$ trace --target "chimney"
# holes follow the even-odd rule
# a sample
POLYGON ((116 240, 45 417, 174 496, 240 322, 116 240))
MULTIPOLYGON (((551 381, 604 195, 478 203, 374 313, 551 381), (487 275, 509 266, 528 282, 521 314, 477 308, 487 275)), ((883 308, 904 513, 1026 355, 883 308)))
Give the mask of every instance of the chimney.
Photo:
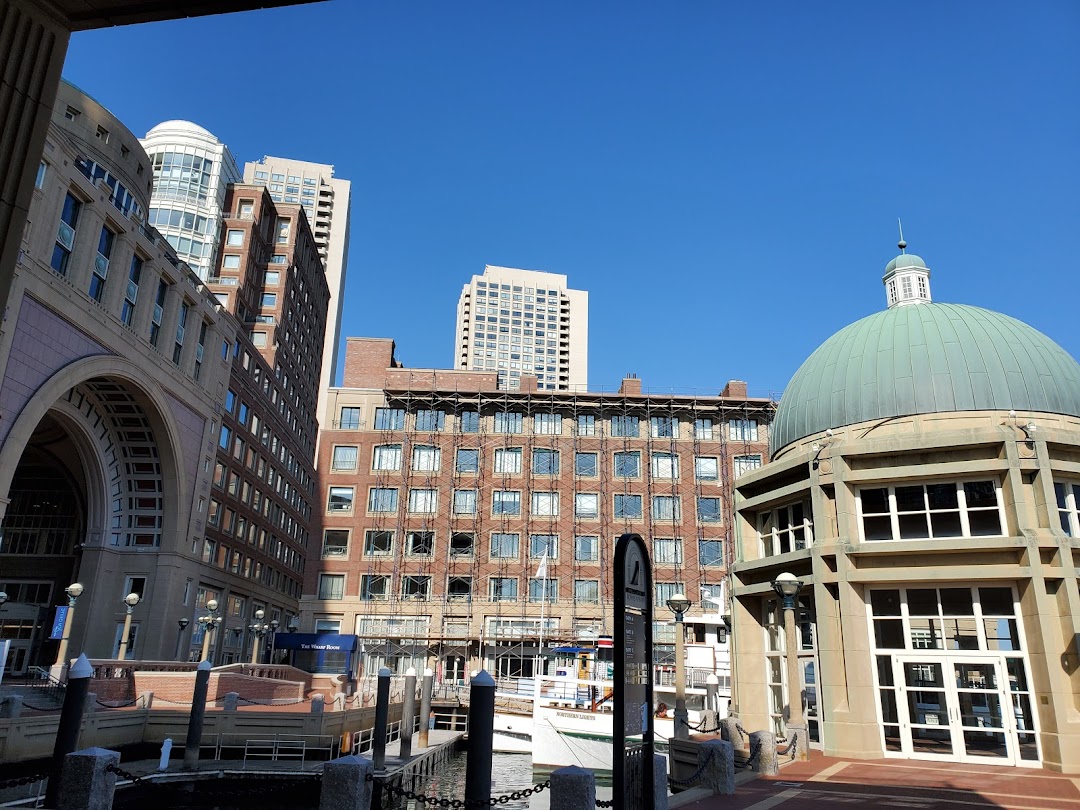
POLYGON ((747 383, 744 381, 734 380, 730 380, 725 386, 721 393, 722 397, 730 398, 747 399, 747 383))
POLYGON ((536 375, 522 374, 520 378, 519 389, 522 392, 535 393, 538 389, 537 385, 538 383, 536 375))
POLYGON ((642 386, 640 378, 634 373, 628 373, 621 383, 619 391, 619 395, 630 396, 641 396, 642 392, 642 386))

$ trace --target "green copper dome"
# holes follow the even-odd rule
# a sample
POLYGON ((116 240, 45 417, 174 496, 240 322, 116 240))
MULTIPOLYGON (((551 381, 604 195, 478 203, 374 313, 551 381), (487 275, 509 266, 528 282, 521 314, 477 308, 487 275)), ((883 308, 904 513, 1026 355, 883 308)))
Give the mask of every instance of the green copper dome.
POLYGON ((972 410, 1035 411, 1080 416, 1080 364, 1051 339, 1021 321, 993 311, 970 306, 938 303, 921 303, 917 305, 894 307, 859 320, 834 334, 803 363, 784 392, 771 432, 770 450, 774 454, 792 442, 830 428, 903 415, 972 410))
POLYGON ((905 253, 897 256, 886 265, 885 272, 886 275, 895 270, 900 270, 910 268, 928 269, 923 259, 919 255, 905 253))

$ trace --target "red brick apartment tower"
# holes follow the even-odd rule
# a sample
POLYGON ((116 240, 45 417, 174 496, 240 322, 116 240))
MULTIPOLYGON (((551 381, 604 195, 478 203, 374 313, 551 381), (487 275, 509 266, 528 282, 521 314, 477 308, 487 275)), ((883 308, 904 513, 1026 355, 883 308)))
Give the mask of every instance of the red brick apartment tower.
MULTIPOLYGON (((398 670, 432 665, 443 680, 460 682, 468 671, 484 666, 501 675, 531 674, 542 622, 545 644, 588 642, 611 630, 614 540, 625 531, 640 532, 651 544, 658 605, 680 589, 690 595, 700 611, 701 593, 717 592, 731 558, 731 481, 743 471, 759 466, 765 457, 774 402, 746 397, 746 383, 730 382, 720 396, 645 395, 639 378, 627 378, 617 393, 540 392, 527 375, 518 391, 499 391, 495 372, 407 369, 396 360, 390 339, 349 339, 342 388, 331 389, 320 446, 321 564, 309 566, 301 608, 303 629, 360 635, 366 652, 365 671, 384 664, 398 670), (546 556, 547 576, 537 575, 546 556)), ((658 643, 673 643, 670 622, 658 625, 658 643)))
MULTIPOLYGON (((217 599, 224 622, 213 641, 216 664, 250 660, 254 640, 249 628, 257 609, 265 610, 264 621, 278 620, 284 630, 296 617, 318 495, 314 468, 318 387, 329 293, 312 233, 301 205, 274 204, 264 186, 233 185, 227 193, 219 261, 207 284, 244 327, 222 351, 231 353, 229 387, 222 394, 223 409, 202 558, 208 565, 197 586, 195 614, 203 615, 207 601, 217 599)), ((202 639, 199 629, 192 634, 190 654, 197 658, 202 639)))

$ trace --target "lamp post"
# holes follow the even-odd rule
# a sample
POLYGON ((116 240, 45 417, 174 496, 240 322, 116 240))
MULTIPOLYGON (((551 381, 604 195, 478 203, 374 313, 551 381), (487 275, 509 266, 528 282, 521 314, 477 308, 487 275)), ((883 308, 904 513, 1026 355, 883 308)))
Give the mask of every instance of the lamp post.
POLYGON ((685 697, 684 629, 683 624, 684 613, 690 608, 692 603, 684 593, 678 593, 667 600, 667 605, 675 615, 676 699, 674 715, 674 737, 678 739, 687 739, 689 735, 689 728, 685 697))
POLYGON ((786 724, 793 742, 797 745, 796 753, 799 759, 803 760, 807 758, 807 748, 808 739, 803 710, 802 686, 798 658, 798 645, 796 621, 796 612, 798 604, 798 594, 803 585, 802 581, 790 573, 785 572, 778 575, 772 584, 775 591, 782 600, 782 607, 784 615, 788 701, 788 716, 786 724))
POLYGON ((141 597, 138 593, 132 592, 127 595, 123 600, 126 606, 126 612, 124 626, 118 654, 118 660, 125 661, 130 644, 130 636, 133 610, 141 601, 141 597))
POLYGON ((264 623, 265 611, 261 608, 255 611, 254 617, 255 622, 248 626, 254 635, 251 658, 251 664, 254 665, 258 663, 260 649, 263 636, 274 627, 275 621, 268 623, 264 623))
POLYGON ((84 591, 84 586, 77 582, 71 584, 64 589, 68 597, 68 609, 66 613, 56 661, 53 666, 54 676, 62 680, 67 664, 66 659, 75 606, 78 599, 84 591))
POLYGON ((217 600, 211 599, 206 604, 207 614, 198 618, 197 621, 204 630, 200 661, 204 661, 208 660, 211 632, 220 626, 223 620, 221 616, 217 616, 218 604, 217 600))
POLYGON ((189 618, 183 617, 178 620, 178 633, 174 658, 179 660, 181 652, 181 644, 183 637, 183 633, 190 622, 189 618))

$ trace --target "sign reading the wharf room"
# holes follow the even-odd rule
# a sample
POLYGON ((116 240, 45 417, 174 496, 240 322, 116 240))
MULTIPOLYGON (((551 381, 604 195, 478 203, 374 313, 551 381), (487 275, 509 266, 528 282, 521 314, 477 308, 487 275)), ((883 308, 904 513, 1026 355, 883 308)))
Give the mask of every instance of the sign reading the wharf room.
POLYGON ((653 719, 652 586, 651 565, 647 546, 639 534, 624 534, 617 541, 615 553, 614 687, 613 796, 616 808, 641 806, 641 801, 653 797, 653 719))

